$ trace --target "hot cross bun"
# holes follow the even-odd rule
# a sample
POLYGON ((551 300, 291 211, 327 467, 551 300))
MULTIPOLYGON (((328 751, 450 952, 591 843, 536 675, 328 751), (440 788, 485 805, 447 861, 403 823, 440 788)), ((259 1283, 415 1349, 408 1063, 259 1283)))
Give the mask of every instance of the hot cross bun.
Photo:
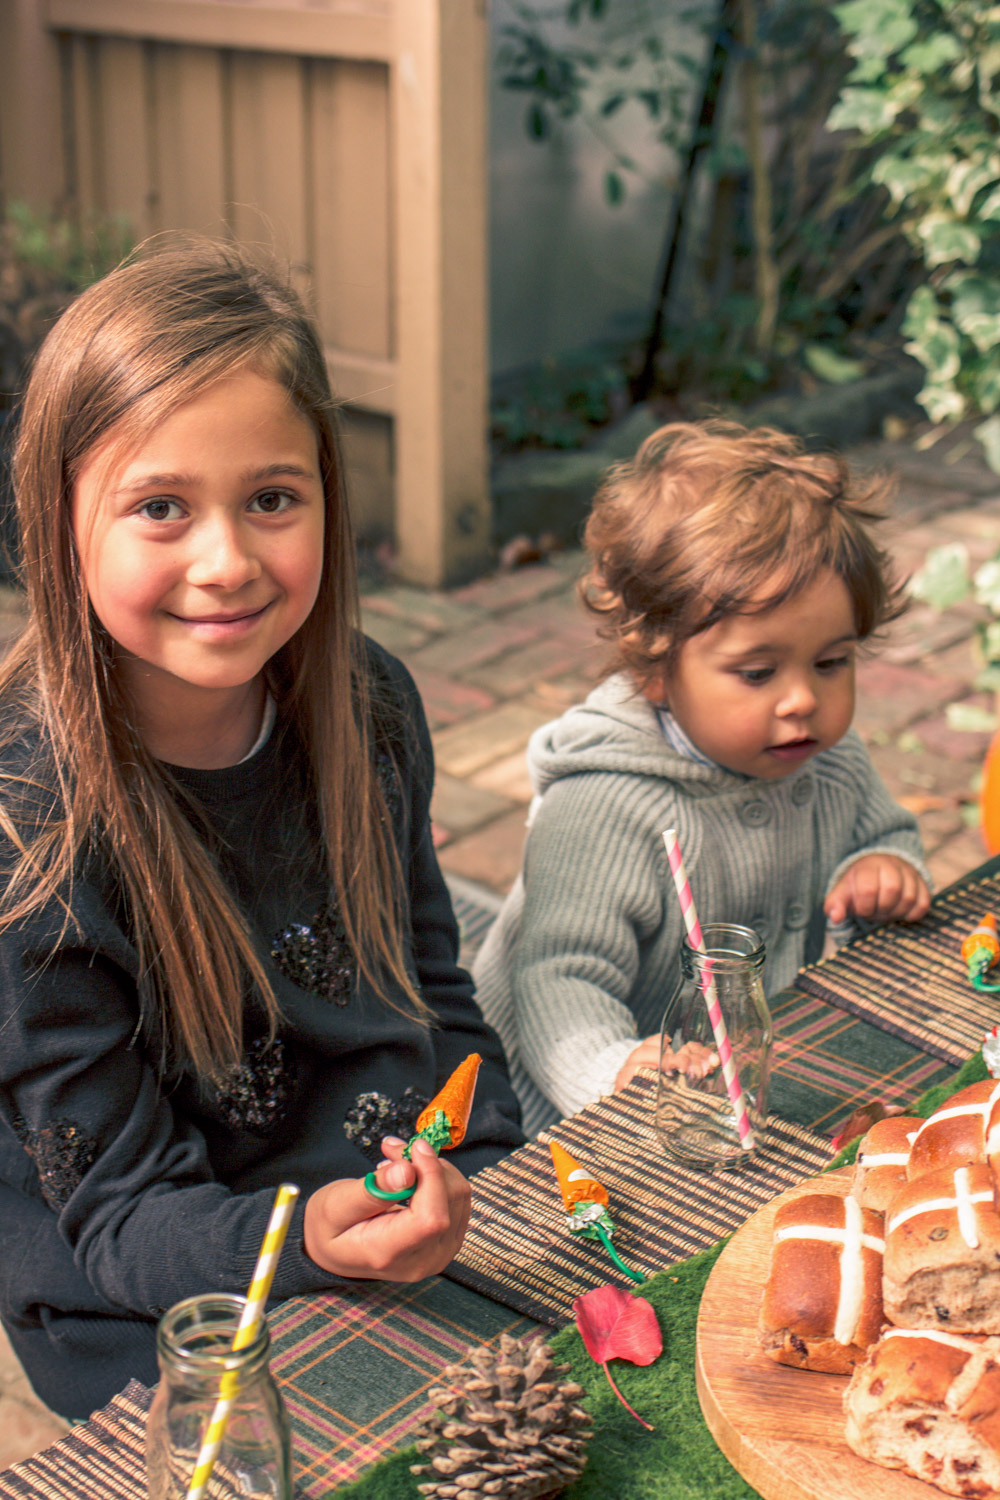
POLYGON ((844 1396, 847 1445, 860 1456, 888 1468, 899 1469, 965 1500, 985 1500, 1000 1493, 1000 1338, 974 1339, 936 1331, 891 1329, 856 1367, 844 1396))
POLYGON ((776 1215, 769 1278, 765 1289, 758 1330, 762 1349, 779 1363, 838 1374, 848 1374, 870 1344, 877 1339, 883 1320, 881 1291, 883 1242, 881 1216, 862 1207, 853 1199, 831 1194, 802 1196, 782 1206, 776 1215))
POLYGON ((864 1207, 884 1214, 891 1198, 907 1181, 907 1166, 912 1142, 924 1121, 918 1117, 898 1115, 885 1118, 874 1124, 859 1143, 851 1194, 864 1207))
POLYGON ((983 1163, 936 1171, 911 1181, 893 1199, 886 1218, 883 1294, 886 1314, 893 1323, 907 1328, 941 1328, 949 1331, 1000 1334, 1000 1216, 995 1209, 992 1173, 983 1163))
POLYGON ((912 1180, 930 1172, 986 1161, 990 1155, 1000 1153, 1000 1082, 989 1079, 969 1086, 955 1094, 920 1126, 911 1147, 906 1175, 912 1180))

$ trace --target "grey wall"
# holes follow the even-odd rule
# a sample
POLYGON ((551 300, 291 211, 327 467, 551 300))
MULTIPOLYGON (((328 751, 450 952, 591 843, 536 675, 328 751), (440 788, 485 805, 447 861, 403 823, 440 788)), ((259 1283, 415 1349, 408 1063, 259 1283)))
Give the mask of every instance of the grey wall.
MULTIPOLYGON (((491 11, 494 59, 491 93, 491 275, 492 367, 495 376, 609 340, 633 336, 646 326, 671 197, 669 182, 677 165, 669 152, 657 143, 641 109, 621 111, 607 126, 632 155, 640 159, 651 181, 641 182, 630 175, 626 200, 614 208, 605 200, 604 179, 611 157, 588 127, 578 120, 558 124, 553 138, 537 143, 525 131, 526 95, 499 87, 496 57, 502 27, 515 13, 515 0, 493 0, 491 11)), ((612 0, 612 13, 661 26, 665 40, 672 36, 691 50, 704 49, 704 40, 675 22, 678 0, 612 0)), ((579 41, 579 27, 561 33, 579 41)))

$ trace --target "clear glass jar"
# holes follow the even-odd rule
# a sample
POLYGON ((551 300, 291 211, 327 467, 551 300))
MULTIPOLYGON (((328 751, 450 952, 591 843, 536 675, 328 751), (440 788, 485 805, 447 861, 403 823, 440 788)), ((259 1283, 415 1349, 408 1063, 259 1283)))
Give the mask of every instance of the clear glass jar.
POLYGON ((222 1440, 205 1492, 205 1498, 243 1497, 247 1500, 292 1500, 290 1432, 285 1406, 267 1364, 271 1338, 264 1319, 255 1339, 235 1354, 231 1347, 247 1299, 236 1295, 214 1294, 192 1297, 175 1305, 161 1319, 157 1332, 157 1352, 161 1376, 147 1420, 146 1458, 148 1500, 185 1500, 204 1439, 219 1400, 229 1394, 232 1401, 222 1440))
POLYGON ((766 1119, 772 1040, 772 1022, 761 984, 765 953, 763 942, 752 929, 734 924, 706 924, 702 930, 706 953, 699 953, 686 938, 681 949, 681 978, 666 1011, 662 1030, 655 1129, 667 1155, 685 1166, 720 1171, 746 1163, 759 1143, 766 1119), (740 1135, 736 1108, 731 1100, 716 1045, 703 986, 709 979, 714 984, 752 1131, 753 1145, 748 1149, 740 1135))

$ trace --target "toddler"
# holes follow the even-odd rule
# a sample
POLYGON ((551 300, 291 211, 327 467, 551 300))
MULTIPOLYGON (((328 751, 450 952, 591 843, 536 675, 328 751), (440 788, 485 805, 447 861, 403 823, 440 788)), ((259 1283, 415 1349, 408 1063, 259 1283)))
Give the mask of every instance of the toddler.
POLYGON ((613 649, 612 674, 579 706, 534 733, 527 753, 535 792, 522 871, 490 933, 474 968, 480 1004, 504 1042, 528 1133, 627 1083, 639 1066, 657 1066, 663 1008, 674 990, 684 929, 661 834, 676 829, 702 923, 724 921, 752 926, 766 943, 766 987, 777 992, 822 951, 827 924, 920 919, 931 899, 914 819, 890 798, 851 723, 858 646, 905 607, 872 534, 881 492, 856 484, 840 458, 806 453, 796 438, 712 420, 664 426, 643 444, 634 460, 613 470, 597 497, 584 535, 592 564, 581 594, 613 649))

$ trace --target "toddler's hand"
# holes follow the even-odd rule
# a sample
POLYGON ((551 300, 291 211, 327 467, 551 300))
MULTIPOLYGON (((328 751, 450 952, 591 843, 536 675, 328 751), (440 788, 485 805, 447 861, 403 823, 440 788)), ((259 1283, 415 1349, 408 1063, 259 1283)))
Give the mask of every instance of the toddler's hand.
POLYGON ((926 884, 914 867, 907 860, 888 854, 876 853, 858 858, 847 869, 827 896, 824 905, 824 911, 832 923, 839 924, 852 915, 872 921, 917 921, 925 915, 930 906, 930 893, 926 884))
POLYGON ((637 1045, 629 1055, 619 1071, 614 1084, 614 1091, 618 1092, 625 1088, 641 1067, 656 1069, 659 1065, 660 1039, 657 1035, 646 1039, 637 1045))
POLYGON ((414 1282, 442 1271, 457 1252, 463 1240, 471 1209, 471 1190, 464 1176, 449 1162, 440 1160, 426 1141, 418 1140, 413 1147, 411 1163, 402 1160, 403 1141, 388 1137, 382 1142, 387 1161, 376 1170, 376 1181, 382 1190, 397 1191, 416 1182, 416 1191, 408 1202, 394 1205, 374 1198, 364 1188, 363 1179, 342 1179, 329 1183, 312 1194, 305 1207, 304 1246, 309 1257, 326 1271, 347 1277, 404 1282, 414 1282))
MULTIPOLYGON (((663 1054, 662 1066, 668 1071, 682 1072, 693 1078, 702 1078, 715 1069, 719 1061, 717 1053, 697 1042, 686 1042, 676 1054, 668 1049, 663 1054)), ((641 1067, 656 1069, 661 1066, 660 1043, 659 1035, 644 1040, 629 1054, 616 1079, 614 1087, 616 1092, 623 1089, 641 1067)))

